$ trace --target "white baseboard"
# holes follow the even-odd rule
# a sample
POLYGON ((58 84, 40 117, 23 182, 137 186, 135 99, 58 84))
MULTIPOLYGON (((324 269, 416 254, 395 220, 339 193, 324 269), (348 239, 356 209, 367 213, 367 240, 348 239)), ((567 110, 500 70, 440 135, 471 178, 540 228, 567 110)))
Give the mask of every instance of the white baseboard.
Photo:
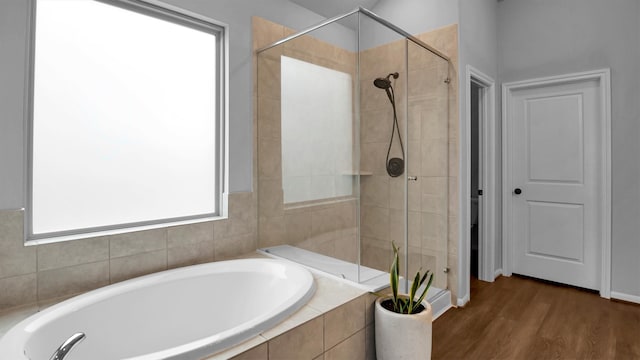
POLYGON ((498 278, 498 277, 502 275, 502 269, 500 268, 501 269, 496 269, 494 273, 494 280, 498 278))
POLYGON ((460 307, 465 306, 470 300, 470 295, 468 294, 462 298, 457 298, 457 306, 460 307))
POLYGON ((451 300, 451 291, 447 290, 440 292, 440 293, 429 300, 432 306, 433 312, 433 316, 432 320, 434 321, 452 307, 451 300))
POLYGON ((627 294, 613 291, 610 292, 610 297, 614 299, 616 299, 626 301, 640 304, 640 296, 627 294))

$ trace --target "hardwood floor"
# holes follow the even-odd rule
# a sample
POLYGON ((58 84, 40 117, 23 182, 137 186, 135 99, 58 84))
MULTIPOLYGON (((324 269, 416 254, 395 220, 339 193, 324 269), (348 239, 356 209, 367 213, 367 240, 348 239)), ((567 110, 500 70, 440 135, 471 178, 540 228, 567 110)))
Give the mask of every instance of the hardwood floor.
POLYGON ((433 345, 432 356, 433 360, 444 359, 640 359, 640 305, 611 301, 600 298, 598 294, 583 290, 516 276, 498 278, 493 284, 472 279, 471 302, 463 308, 451 309, 433 323, 433 345))

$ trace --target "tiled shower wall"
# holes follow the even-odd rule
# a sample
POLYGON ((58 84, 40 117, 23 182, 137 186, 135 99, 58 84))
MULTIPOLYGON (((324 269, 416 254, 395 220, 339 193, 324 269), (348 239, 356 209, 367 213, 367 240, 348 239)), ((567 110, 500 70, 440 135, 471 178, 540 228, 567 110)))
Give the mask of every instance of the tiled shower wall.
MULTIPOLYGON (((457 253, 457 179, 458 167, 457 144, 458 123, 457 100, 457 25, 452 25, 416 36, 421 40, 451 57, 452 64, 410 42, 401 40, 366 50, 361 53, 361 158, 361 168, 367 175, 361 177, 361 212, 362 260, 364 265, 383 270, 390 268, 392 258, 391 241, 399 245, 404 244, 404 177, 392 178, 386 174, 385 159, 390 139, 393 113, 384 91, 373 86, 373 79, 398 71, 400 77, 394 81, 399 122, 404 144, 408 148, 406 170, 408 175, 418 177, 417 181, 408 181, 408 203, 409 277, 421 267, 435 272, 434 286, 455 291, 458 281, 455 273, 457 253), (404 101, 408 101, 409 115, 404 114, 404 101), (408 54, 408 70, 404 59, 405 50, 408 54), (449 274, 444 273, 443 268, 450 268, 449 274), (408 125, 407 137, 403 134, 408 125)), ((400 157, 397 134, 390 157, 400 157)))
MULTIPOLYGON (((329 199, 325 202, 299 203, 295 206, 285 205, 283 199, 281 141, 281 116, 280 59, 282 55, 350 74, 355 80, 355 54, 344 49, 308 36, 304 36, 256 55, 256 65, 257 80, 255 85, 257 145, 258 203, 259 222, 258 231, 258 247, 266 247, 283 244, 290 244, 315 252, 353 262, 357 259, 356 214, 356 202, 354 198, 329 199)), ((254 50, 272 43, 294 32, 293 30, 258 17, 253 17, 254 50)))
POLYGON ((24 246, 23 235, 23 210, 0 210, 0 311, 22 305, 47 303, 66 298, 83 292, 138 276, 178 267, 227 259, 256 249, 256 200, 253 193, 235 193, 229 195, 229 219, 77 240, 42 245, 24 246))
MULTIPOLYGON (((404 139, 409 151, 408 171, 419 176, 419 181, 409 183, 409 207, 410 271, 415 271, 420 267, 437 272, 436 283, 438 287, 451 289, 454 297, 457 286, 457 201, 458 147, 457 24, 416 36, 452 58, 452 64, 419 49, 409 49, 410 80, 409 95, 410 126, 409 139, 404 139), (442 272, 445 267, 449 268, 449 274, 442 272), (443 82, 449 76, 449 85, 443 82)), ((304 36, 267 51, 256 57, 255 112, 255 127, 257 135, 259 217, 258 246, 262 247, 283 244, 291 244, 327 255, 352 261, 357 257, 356 201, 337 202, 311 206, 286 207, 283 203, 280 125, 280 56, 284 55, 353 74, 355 80, 355 54, 309 36, 304 36)), ((386 173, 384 161, 390 134, 391 109, 384 91, 372 86, 373 79, 405 68, 404 59, 405 41, 399 41, 360 52, 361 94, 361 218, 362 256, 363 264, 387 271, 391 258, 391 239, 401 244, 403 236, 404 181, 400 178, 390 179, 386 173)), ((254 49, 258 49, 292 34, 292 30, 260 18, 253 18, 254 49)), ((398 104, 402 102, 406 72, 396 82, 398 104)), ((400 127, 404 129, 405 110, 399 105, 400 127)))

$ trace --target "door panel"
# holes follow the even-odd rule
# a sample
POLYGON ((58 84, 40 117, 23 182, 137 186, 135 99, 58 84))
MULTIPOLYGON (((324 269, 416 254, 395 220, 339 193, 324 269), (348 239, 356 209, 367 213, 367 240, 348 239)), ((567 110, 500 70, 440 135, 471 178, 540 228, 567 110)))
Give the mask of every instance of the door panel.
POLYGON ((525 100, 527 128, 529 149, 529 181, 575 182, 582 182, 583 176, 583 137, 582 94, 572 94, 572 95, 527 99, 525 100))
POLYGON ((600 211, 602 201, 599 196, 602 185, 599 180, 602 168, 598 130, 602 123, 600 118, 601 100, 599 96, 599 81, 584 80, 517 90, 513 91, 513 106, 509 115, 513 125, 512 158, 512 185, 523 190, 520 195, 512 193, 514 261, 513 272, 521 274, 592 289, 599 289, 599 252, 601 228, 600 211))

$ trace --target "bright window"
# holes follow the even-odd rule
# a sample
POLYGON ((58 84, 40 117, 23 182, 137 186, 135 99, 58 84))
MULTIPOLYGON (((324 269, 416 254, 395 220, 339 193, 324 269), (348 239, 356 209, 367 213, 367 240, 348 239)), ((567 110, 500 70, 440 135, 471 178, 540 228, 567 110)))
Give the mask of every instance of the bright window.
POLYGON ((281 109, 282 163, 284 204, 332 199, 352 195, 353 185, 352 153, 353 149, 352 137, 353 117, 352 90, 352 78, 349 74, 293 58, 281 56, 281 109))
POLYGON ((223 182, 224 68, 224 28, 205 21, 137 2, 123 1, 100 2, 92 0, 36 0, 32 84, 32 117, 30 133, 30 176, 28 216, 29 240, 205 218, 219 215, 223 182))

